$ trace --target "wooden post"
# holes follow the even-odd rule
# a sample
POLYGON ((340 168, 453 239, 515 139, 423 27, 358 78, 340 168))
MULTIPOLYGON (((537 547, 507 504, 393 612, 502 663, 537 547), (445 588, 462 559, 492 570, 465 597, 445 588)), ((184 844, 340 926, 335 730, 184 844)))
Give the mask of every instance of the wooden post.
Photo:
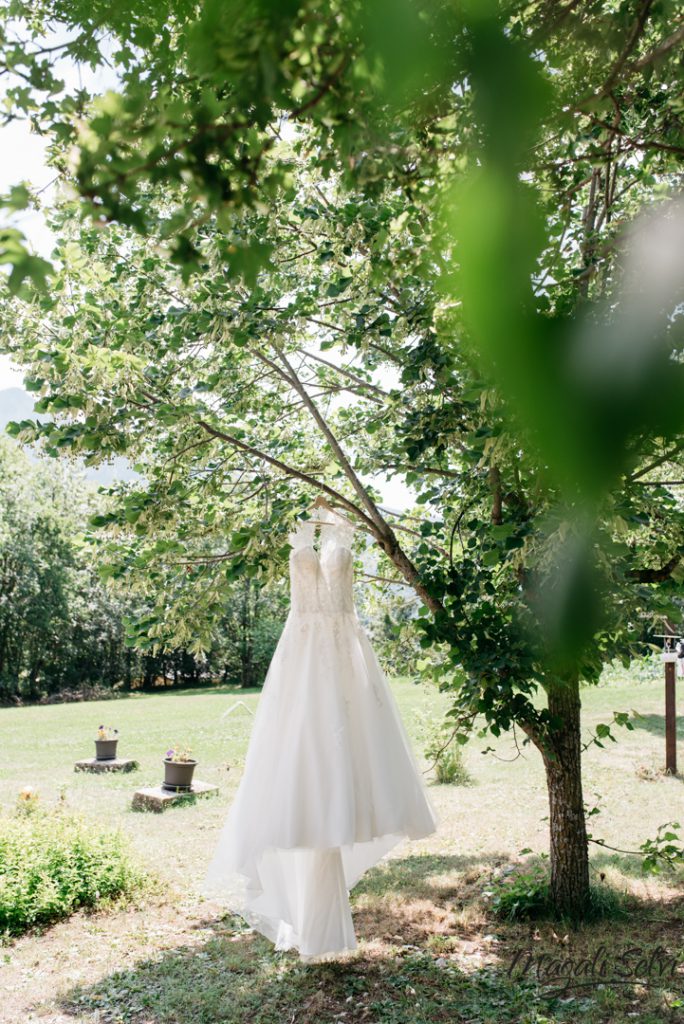
POLYGON ((666 772, 670 774, 676 774, 677 769, 676 734, 676 699, 675 660, 665 660, 665 727, 666 749, 666 772))

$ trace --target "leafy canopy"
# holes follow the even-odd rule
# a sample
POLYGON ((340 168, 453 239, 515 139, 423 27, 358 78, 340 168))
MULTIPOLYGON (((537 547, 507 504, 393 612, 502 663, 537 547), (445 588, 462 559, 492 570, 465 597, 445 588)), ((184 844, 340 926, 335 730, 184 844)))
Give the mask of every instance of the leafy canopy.
POLYGON ((669 246, 676 267, 682 215, 672 196, 682 151, 678 56, 671 4, 511 5, 261 3, 233 5, 43 5, 30 19, 33 48, 4 41, 5 64, 33 85, 8 95, 9 117, 22 110, 54 136, 54 165, 72 189, 53 210, 59 241, 49 290, 9 277, 3 343, 28 367, 40 410, 56 413, 55 423, 16 425, 13 433, 25 440, 42 437, 48 452, 85 452, 92 460, 126 452, 144 474, 147 485, 118 494, 95 526, 106 528, 110 575, 145 574, 181 621, 202 633, 236 575, 277 573, 291 521, 320 490, 353 515, 381 552, 378 573, 408 582, 422 601, 423 646, 443 651, 439 672, 467 671, 453 710, 462 726, 481 713, 494 731, 518 722, 538 736, 551 717, 532 702, 535 688, 565 674, 595 680, 605 659, 630 656, 649 616, 664 611, 677 584, 684 538, 681 508, 666 478, 676 478, 681 452, 680 280, 662 261, 646 270, 645 252, 669 246), (97 98, 58 91, 44 37, 55 20, 73 33, 59 52, 99 63, 104 42, 120 76, 117 89, 97 98), (400 473, 417 491, 417 515, 397 521, 381 508, 372 478, 379 472, 400 473), (180 573, 167 557, 182 551, 198 559, 196 571, 180 573), (628 231, 637 211, 660 206, 660 220, 628 231))

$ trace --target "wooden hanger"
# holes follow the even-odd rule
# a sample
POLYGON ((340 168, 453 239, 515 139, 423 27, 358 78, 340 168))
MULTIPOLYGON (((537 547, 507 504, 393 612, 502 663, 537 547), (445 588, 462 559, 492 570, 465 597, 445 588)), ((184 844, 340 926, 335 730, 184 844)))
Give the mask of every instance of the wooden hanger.
POLYGON ((335 509, 328 500, 323 494, 319 494, 315 499, 310 508, 317 509, 322 507, 326 509, 331 512, 335 513, 337 511, 335 509))
MULTIPOLYGON (((337 508, 331 504, 324 494, 319 494, 309 508, 315 510, 323 508, 330 512, 339 519, 346 525, 356 530, 356 528, 349 518, 345 515, 337 508)), ((326 524, 324 521, 319 523, 322 526, 336 524, 326 524)))

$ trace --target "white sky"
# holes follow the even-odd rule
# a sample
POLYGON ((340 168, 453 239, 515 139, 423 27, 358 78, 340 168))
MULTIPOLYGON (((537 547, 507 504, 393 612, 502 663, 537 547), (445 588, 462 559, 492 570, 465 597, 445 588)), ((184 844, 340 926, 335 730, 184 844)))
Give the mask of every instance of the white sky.
POLYGON ((8 356, 4 355, 0 355, 0 390, 12 387, 23 387, 23 377, 22 373, 13 367, 8 356))

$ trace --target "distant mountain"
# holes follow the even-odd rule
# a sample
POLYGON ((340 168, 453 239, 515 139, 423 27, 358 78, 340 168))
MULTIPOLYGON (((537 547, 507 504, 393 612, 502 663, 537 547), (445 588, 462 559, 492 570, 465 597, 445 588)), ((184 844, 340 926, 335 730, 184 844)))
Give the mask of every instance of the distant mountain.
MULTIPOLYGON (((27 419, 50 420, 49 415, 34 413, 34 397, 21 387, 11 387, 4 389, 0 389, 0 432, 4 433, 9 422, 27 419)), ((77 460, 75 464, 81 468, 86 480, 101 485, 106 486, 117 480, 131 480, 136 479, 138 475, 132 470, 127 460, 121 457, 116 457, 108 463, 96 467, 84 465, 81 459, 77 460)))

